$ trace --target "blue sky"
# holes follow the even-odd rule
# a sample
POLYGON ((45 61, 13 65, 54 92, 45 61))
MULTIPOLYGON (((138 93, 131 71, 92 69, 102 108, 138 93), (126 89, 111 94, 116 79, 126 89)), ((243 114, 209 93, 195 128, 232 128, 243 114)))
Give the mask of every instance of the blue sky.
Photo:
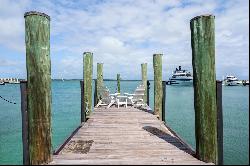
POLYGON ((163 79, 167 80, 171 75, 172 70, 181 65, 188 70, 192 70, 191 37, 189 23, 192 18, 196 16, 209 13, 215 15, 216 57, 216 71, 217 79, 221 79, 223 75, 232 74, 236 75, 240 79, 249 79, 249 0, 189 0, 185 1, 173 0, 73 0, 21 0, 23 1, 15 0, 0 0, 0 77, 11 77, 26 78, 25 48, 24 33, 25 29, 23 16, 26 11, 36 10, 48 14, 51 18, 51 52, 52 78, 82 78, 83 58, 83 52, 89 51, 94 53, 94 66, 93 70, 94 78, 96 78, 96 63, 100 62, 104 63, 104 78, 116 78, 116 74, 120 73, 123 79, 141 79, 141 63, 148 63, 148 78, 153 80, 153 53, 163 53, 163 79))

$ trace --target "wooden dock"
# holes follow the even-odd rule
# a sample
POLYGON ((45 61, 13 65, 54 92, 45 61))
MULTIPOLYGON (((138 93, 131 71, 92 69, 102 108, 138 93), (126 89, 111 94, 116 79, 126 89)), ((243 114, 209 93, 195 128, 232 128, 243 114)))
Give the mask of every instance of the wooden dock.
POLYGON ((53 161, 49 164, 87 164, 91 165, 96 164, 107 164, 111 165, 116 164, 123 164, 127 165, 134 164, 138 165, 141 164, 145 165, 158 164, 195 164, 199 165, 204 164, 214 164, 212 163, 206 163, 199 160, 194 157, 194 152, 179 138, 169 129, 165 125, 163 121, 158 120, 156 116, 146 111, 130 107, 128 108, 111 108, 107 109, 103 108, 96 108, 85 123, 66 141, 53 156, 53 161))

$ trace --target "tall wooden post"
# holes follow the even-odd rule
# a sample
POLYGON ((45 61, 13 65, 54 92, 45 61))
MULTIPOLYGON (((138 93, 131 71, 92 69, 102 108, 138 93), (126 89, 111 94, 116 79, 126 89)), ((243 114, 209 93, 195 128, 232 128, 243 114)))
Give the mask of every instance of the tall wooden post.
POLYGON ((154 54, 153 57, 154 76, 154 114, 158 116, 161 121, 162 119, 162 54, 154 54))
POLYGON ((223 116, 222 99, 222 81, 216 81, 216 90, 217 106, 217 137, 218 153, 218 160, 217 164, 219 165, 223 165, 223 116))
POLYGON ((93 53, 89 52, 84 52, 83 55, 84 55, 83 59, 84 65, 83 77, 84 81, 84 110, 87 118, 91 113, 92 111, 92 85, 93 67, 93 53))
POLYGON ((147 80, 147 104, 149 107, 149 94, 150 84, 149 80, 147 80))
POLYGON ((84 122, 86 122, 86 113, 84 107, 85 109, 84 102, 84 80, 82 80, 80 81, 81 95, 81 123, 84 122))
POLYGON ((144 98, 143 99, 144 103, 147 103, 147 63, 143 63, 142 65, 141 63, 141 69, 142 79, 142 83, 144 86, 145 91, 144 92, 144 98))
POLYGON ((96 106, 97 102, 97 79, 94 79, 94 108, 96 106))
POLYGON ((120 74, 117 74, 117 93, 120 93, 120 74))
POLYGON ((217 116, 216 93, 216 85, 215 62, 215 44, 214 21, 215 16, 211 15, 204 15, 193 18, 190 22, 191 34, 192 56, 193 75, 194 79, 194 96, 195 118, 196 147, 197 157, 202 160, 206 162, 210 162, 217 163, 217 116))
POLYGON ((101 96, 100 92, 103 85, 103 63, 97 63, 97 80, 96 84, 97 94, 96 105, 101 98, 101 96))
POLYGON ((50 49, 50 17, 46 14, 33 11, 24 14, 25 22, 25 32, 26 54, 27 81, 27 101, 28 117, 29 153, 29 163, 33 165, 34 164, 43 164, 48 163, 52 160, 51 137, 51 72, 50 49))
POLYGON ((162 81, 162 121, 166 122, 166 117, 165 119, 166 113, 165 105, 166 99, 166 81, 162 81))
POLYGON ((23 165, 29 165, 29 149, 28 132, 28 120, 27 103, 27 81, 20 81, 21 99, 21 106, 22 124, 22 134, 23 152, 23 165))

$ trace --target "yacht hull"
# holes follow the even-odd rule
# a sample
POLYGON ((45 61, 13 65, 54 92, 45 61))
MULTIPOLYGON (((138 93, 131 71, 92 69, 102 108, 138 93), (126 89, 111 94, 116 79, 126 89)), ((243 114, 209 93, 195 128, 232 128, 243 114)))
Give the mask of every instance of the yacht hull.
POLYGON ((170 85, 185 86, 193 86, 193 80, 170 80, 168 84, 170 85))

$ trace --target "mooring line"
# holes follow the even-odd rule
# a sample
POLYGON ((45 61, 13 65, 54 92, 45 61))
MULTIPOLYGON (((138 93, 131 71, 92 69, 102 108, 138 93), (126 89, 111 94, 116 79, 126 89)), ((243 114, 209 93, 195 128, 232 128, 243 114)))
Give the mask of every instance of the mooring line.
POLYGON ((4 98, 0 95, 0 99, 1 98, 6 101, 12 104, 16 104, 16 103, 8 100, 4 98))

